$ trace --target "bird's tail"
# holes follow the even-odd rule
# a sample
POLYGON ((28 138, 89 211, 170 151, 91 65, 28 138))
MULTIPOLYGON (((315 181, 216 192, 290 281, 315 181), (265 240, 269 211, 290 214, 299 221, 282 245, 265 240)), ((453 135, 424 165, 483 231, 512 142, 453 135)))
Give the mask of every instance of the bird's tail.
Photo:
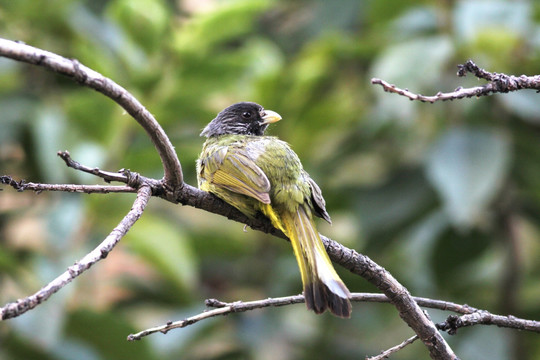
POLYGON ((310 211, 300 205, 295 213, 288 213, 281 216, 284 229, 292 244, 300 270, 304 289, 304 295, 307 308, 318 314, 322 313, 327 309, 336 316, 347 318, 351 315, 350 293, 336 272, 330 260, 314 224, 310 211))

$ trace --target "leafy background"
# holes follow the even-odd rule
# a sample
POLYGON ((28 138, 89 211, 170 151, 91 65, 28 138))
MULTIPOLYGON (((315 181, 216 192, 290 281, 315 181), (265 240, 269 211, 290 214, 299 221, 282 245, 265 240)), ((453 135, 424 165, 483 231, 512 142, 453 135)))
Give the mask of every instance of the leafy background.
MULTIPOLYGON (((531 319, 540 319, 540 150, 540 100, 534 91, 428 105, 409 101, 370 85, 370 77, 377 77, 426 95, 481 84, 476 78, 456 78, 456 65, 470 58, 488 70, 518 74, 540 74, 540 3, 533 1, 397 1, 174 0, 53 0, 45 2, 0 0, 0 35, 76 59, 129 89, 156 117, 174 142, 189 184, 196 183, 194 163, 203 141, 198 132, 224 107, 238 100, 252 100, 278 112, 285 118, 269 131, 290 143, 323 190, 335 225, 320 224, 321 232, 371 257, 392 272, 414 295, 443 299, 531 319)), ((356 359, 377 353, 413 335, 391 306, 382 304, 355 304, 352 320, 340 320, 329 315, 315 316, 300 305, 235 314, 129 344, 125 339, 129 333, 203 311, 205 298, 248 300, 299 293, 301 281, 288 243, 253 231, 242 232, 242 226, 214 215, 153 199, 145 214, 111 255, 39 307, 21 317, 0 324, 0 359, 328 359, 356 359)), ((127 168, 158 179, 162 176, 159 159, 144 132, 109 99, 64 78, 35 67, 0 58, 0 172, 36 182, 61 183, 97 183, 95 178, 67 169, 55 154, 67 148, 79 162, 109 170, 127 168)), ((4 303, 34 292, 99 243, 129 209, 134 195, 35 194, 0 191, 0 301, 4 303)), ((462 359, 539 359, 540 343, 538 335, 480 326, 461 330, 453 337, 444 335, 462 359)), ((392 356, 396 359, 429 358, 424 347, 419 342, 392 356)), ((364 280, 338 269, 351 291, 375 291, 364 280)), ((444 320, 448 313, 428 311, 436 321, 444 320)))

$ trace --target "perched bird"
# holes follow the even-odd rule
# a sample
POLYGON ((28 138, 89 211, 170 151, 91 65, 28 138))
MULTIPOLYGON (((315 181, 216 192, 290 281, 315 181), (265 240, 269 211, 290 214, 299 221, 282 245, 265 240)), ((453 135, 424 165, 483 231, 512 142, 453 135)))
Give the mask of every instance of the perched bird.
POLYGON ((313 217, 317 216, 331 222, 319 187, 304 170, 297 155, 288 144, 275 137, 263 135, 268 125, 282 119, 280 115, 252 102, 241 102, 231 105, 222 111, 206 126, 200 135, 207 137, 197 163, 198 184, 200 189, 214 194, 248 216, 253 217, 260 212, 270 219, 273 226, 281 230, 290 240, 300 269, 307 308, 319 314, 327 310, 340 317, 350 317, 351 309, 349 291, 335 271, 317 231, 313 217))

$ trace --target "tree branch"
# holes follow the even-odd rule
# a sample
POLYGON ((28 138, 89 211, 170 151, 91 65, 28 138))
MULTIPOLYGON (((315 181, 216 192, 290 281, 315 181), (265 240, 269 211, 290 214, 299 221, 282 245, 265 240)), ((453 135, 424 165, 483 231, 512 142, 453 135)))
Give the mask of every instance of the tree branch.
MULTIPOLYGON (((151 138, 161 158, 165 174, 163 181, 146 178, 126 170, 120 174, 104 172, 68 162, 70 155, 62 157, 68 166, 97 175, 108 181, 121 181, 133 188, 150 187, 152 195, 161 197, 169 201, 192 206, 214 213, 224 215, 230 219, 244 223, 255 229, 280 237, 286 238, 281 232, 273 228, 269 220, 261 217, 250 219, 231 206, 214 196, 183 183, 180 163, 170 142, 163 130, 148 111, 129 93, 111 80, 82 65, 75 60, 70 60, 52 53, 11 41, 0 39, 0 54, 16 60, 42 66, 56 72, 70 77, 82 84, 103 93, 118 103, 141 124, 151 138)), ((367 257, 356 252, 323 236, 322 239, 332 260, 366 279, 383 291, 398 310, 401 317, 418 335, 429 350, 432 357, 439 359, 454 359, 455 356, 432 322, 413 299, 407 290, 391 275, 384 269, 367 257)), ((488 78, 490 73, 480 71, 476 71, 477 76, 488 78)), ((475 66, 466 66, 463 71, 475 71, 475 66)), ((510 91, 512 86, 499 86, 510 91)))
MULTIPOLYGON (((6 183, 19 190, 82 191, 86 192, 112 190, 128 192, 138 189, 138 195, 133 208, 122 221, 98 247, 34 295, 0 308, 0 319, 15 317, 36 306, 108 254, 141 215, 151 195, 159 196, 169 201, 192 206, 244 223, 255 229, 283 238, 283 234, 274 228, 266 218, 250 219, 231 206, 214 196, 183 183, 181 165, 170 141, 161 127, 149 112, 128 92, 113 81, 82 65, 76 60, 70 60, 52 53, 12 41, 0 39, 0 55, 16 60, 40 66, 69 77, 104 94, 116 102, 138 121, 150 137, 160 156, 164 169, 164 181, 145 178, 132 172, 111 173, 87 167, 72 161, 67 152, 59 153, 69 167, 97 175, 107 181, 120 181, 129 185, 120 187, 81 185, 51 185, 16 182, 9 177, 5 178, 6 183)), ((322 236, 323 241, 332 260, 366 279, 378 287, 397 308, 402 318, 415 332, 428 348, 433 359, 455 359, 455 355, 430 320, 407 290, 389 273, 366 256, 322 236)), ((488 95, 497 92, 507 92, 522 89, 540 90, 540 76, 515 76, 491 73, 477 67, 471 60, 459 67, 458 76, 465 76, 468 71, 477 77, 489 81, 486 85, 467 89, 459 88, 450 93, 439 93, 434 96, 423 96, 398 88, 379 79, 373 79, 371 83, 381 85, 385 91, 395 92, 411 99, 430 102, 488 95)), ((476 323, 493 324, 513 323, 520 319, 503 317, 486 313, 473 312, 459 318, 459 325, 446 325, 452 327, 469 326, 476 323)), ((218 315, 224 313, 227 307, 232 311, 238 311, 238 305, 233 304, 214 310, 218 315)), ((537 322, 530 322, 534 328, 537 322)), ((193 318, 187 319, 193 324, 193 318)), ((530 329, 528 324, 524 329, 530 329)))
POLYGON ((391 355, 411 344, 418 339, 418 335, 415 335, 410 338, 395 346, 382 352, 378 355, 371 357, 365 359, 367 360, 379 360, 386 359, 391 355))
POLYGON ((159 124, 152 115, 138 100, 122 87, 110 79, 81 64, 76 60, 71 60, 50 52, 46 51, 17 42, 0 38, 0 55, 19 61, 44 67, 52 71, 69 77, 83 85, 91 88, 107 96, 117 103, 137 121, 144 129, 152 141, 161 159, 164 169, 164 180, 166 185, 173 188, 180 187, 183 183, 183 177, 180 162, 169 139, 159 124))
POLYGON ((437 327, 441 330, 446 331, 453 336, 459 328, 477 325, 495 325, 499 327, 510 328, 518 330, 523 330, 540 333, 540 322, 538 321, 523 319, 509 315, 509 316, 496 315, 484 310, 479 310, 469 314, 467 314, 460 316, 453 315, 449 316, 445 322, 437 324, 437 327))
POLYGON ((18 316, 35 307, 47 299, 97 262, 105 258, 120 240, 129 230, 142 214, 151 196, 151 191, 149 186, 143 186, 137 191, 137 196, 132 208, 121 221, 102 242, 96 248, 70 267, 62 274, 34 294, 30 296, 12 303, 9 303, 0 309, 0 319, 4 320, 18 316))
MULTIPOLYGON (((451 314, 445 322, 436 325, 440 329, 453 335, 459 327, 470 326, 480 324, 491 325, 535 332, 540 332, 540 322, 518 318, 511 316, 504 316, 492 314, 487 311, 451 302, 420 297, 413 297, 414 301, 422 307, 446 311, 453 311, 464 315, 460 317, 451 314)), ((301 303, 305 302, 303 294, 285 297, 273 298, 246 302, 238 301, 231 303, 223 302, 216 299, 207 299, 205 303, 207 307, 214 308, 183 320, 172 322, 144 330, 128 336, 129 341, 139 340, 146 336, 159 332, 164 333, 177 328, 183 328, 209 318, 269 307, 277 307, 301 303)), ((392 303, 385 294, 363 293, 351 293, 351 302, 365 302, 392 303)))
POLYGON ((85 193, 89 194, 94 193, 99 193, 103 194, 112 193, 133 193, 137 191, 136 189, 130 186, 92 185, 61 184, 46 184, 26 182, 24 180, 16 181, 9 176, 4 175, 0 177, 0 183, 8 185, 20 192, 29 190, 34 191, 39 194, 43 191, 53 191, 70 192, 85 193))
POLYGON ((216 307, 215 309, 206 311, 183 320, 173 322, 171 321, 164 325, 158 326, 153 328, 147 329, 135 334, 130 334, 127 338, 128 341, 133 341, 142 339, 144 337, 158 332, 165 333, 173 329, 186 327, 206 319, 222 315, 227 315, 236 312, 243 312, 259 308, 272 306, 273 307, 281 306, 304 302, 304 298, 303 295, 295 295, 297 296, 292 296, 245 302, 240 301, 232 303, 223 303, 213 299, 206 300, 206 305, 216 307))
MULTIPOLYGON (((250 219, 233 207, 225 203, 216 197, 183 183, 180 163, 169 140, 163 130, 151 115, 132 95, 111 80, 90 69, 85 67, 75 60, 69 60, 58 55, 8 40, 0 39, 0 54, 16 60, 42 66, 71 78, 108 96, 119 104, 139 122, 148 133, 160 155, 165 171, 164 182, 141 177, 137 173, 128 184, 136 189, 142 183, 151 186, 152 194, 173 202, 178 202, 219 214, 248 225, 255 229, 285 238, 281 232, 273 228, 269 220, 265 218, 250 219)), ((404 287, 385 270, 366 257, 327 238, 323 237, 323 241, 332 259, 351 271, 364 277, 374 284, 389 297, 398 309, 401 316, 420 337, 429 350, 432 357, 438 359, 454 359, 455 356, 432 322, 421 310, 404 287)), ((82 170, 80 166, 74 165, 63 157, 67 165, 82 170)), ((95 171, 96 175, 103 177, 103 173, 95 171)))
MULTIPOLYGON (((426 315, 414 300, 406 288, 401 285, 395 278, 382 267, 375 263, 370 258, 344 246, 322 235, 320 236, 332 261, 336 262, 353 273, 363 277, 374 285, 386 295, 398 310, 400 316, 413 330, 417 334, 428 349, 433 358, 440 359, 452 359, 456 358, 452 351, 433 323, 426 315)), ((188 205, 225 216, 230 219, 246 224, 253 229, 268 233, 281 238, 287 239, 283 233, 272 226, 269 220, 262 216, 252 219, 247 217, 234 208, 213 195, 200 190, 186 184, 182 189, 178 201, 184 205, 188 205)))
POLYGON ((87 173, 97 176, 103 179, 104 181, 109 182, 113 181, 122 182, 127 184, 129 182, 129 178, 125 171, 120 170, 120 171, 115 173, 101 170, 95 167, 93 168, 83 165, 76 161, 72 159, 68 151, 58 151, 57 154, 66 164, 68 167, 87 173))
POLYGON ((381 79, 373 78, 370 82, 375 85, 381 85, 386 92, 395 93, 413 100, 432 103, 439 101, 453 100, 457 99, 474 97, 487 96, 496 93, 505 93, 525 89, 531 89, 540 91, 540 75, 530 76, 522 75, 518 77, 513 75, 509 75, 489 72, 477 66, 472 60, 468 60, 465 64, 458 65, 458 69, 457 76, 464 77, 467 73, 471 73, 478 78, 489 81, 486 85, 469 88, 465 88, 459 87, 452 92, 445 93, 439 92, 436 95, 428 96, 417 94, 406 89, 402 89, 381 79))

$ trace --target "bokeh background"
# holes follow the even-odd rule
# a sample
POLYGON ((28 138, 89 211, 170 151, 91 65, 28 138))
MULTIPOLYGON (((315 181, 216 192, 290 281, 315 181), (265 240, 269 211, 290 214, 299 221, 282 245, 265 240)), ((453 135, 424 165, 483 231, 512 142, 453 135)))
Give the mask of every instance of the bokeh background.
MULTIPOLYGON (((317 0, 169 0, 0 0, 0 35, 76 59, 119 83, 132 93, 155 115, 174 143, 188 183, 195 185, 195 160, 204 140, 197 134, 223 107, 241 100, 252 100, 280 113, 285 119, 268 130, 291 144, 323 191, 334 226, 320 222, 320 232, 367 255, 387 269, 414 294, 468 304, 502 314, 540 320, 540 96, 531 91, 434 104, 415 103, 369 84, 375 76, 424 95, 483 84, 473 77, 456 78, 456 66, 470 58, 488 70, 516 74, 540 74, 540 3, 535 1, 467 1, 317 0)), ((351 320, 309 314, 303 305, 261 310, 218 318, 132 343, 126 341, 127 334, 202 312, 206 298, 234 301, 298 294, 301 289, 299 273, 289 244, 209 213, 152 199, 147 211, 112 254, 38 308, 17 319, 0 323, 0 359, 260 359, 357 359, 378 353, 413 335, 390 304, 355 304, 351 320)), ((0 173, 35 182, 95 184, 100 180, 66 168, 55 152, 68 149, 79 162, 113 171, 124 167, 158 179, 162 174, 159 158, 144 131, 109 98, 40 68, 0 58, 0 173)), ((0 300, 3 304, 34 292, 96 246, 129 210, 133 194, 94 195, 18 192, 5 188, 0 193, 0 300)), ((540 359, 540 336, 482 325, 444 336, 462 359, 540 359)), ((395 359, 429 358, 426 350, 419 341, 391 357, 395 359)), ((361 278, 337 268, 352 291, 377 291, 361 278)), ((449 313, 429 310, 435 321, 442 321, 449 313)))

